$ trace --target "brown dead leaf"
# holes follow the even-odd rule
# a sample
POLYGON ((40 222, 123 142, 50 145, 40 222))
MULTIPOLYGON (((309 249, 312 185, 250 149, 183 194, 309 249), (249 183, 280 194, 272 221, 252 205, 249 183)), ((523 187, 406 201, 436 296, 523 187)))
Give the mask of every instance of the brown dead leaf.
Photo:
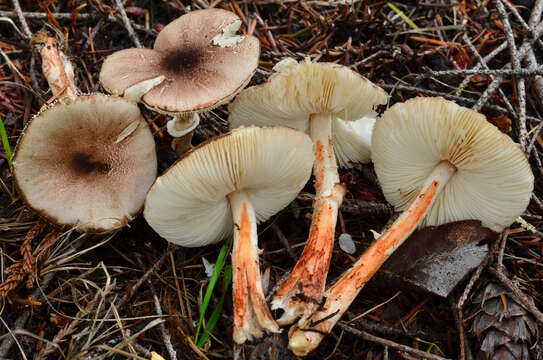
POLYGON ((503 114, 500 115, 496 117, 488 118, 488 121, 497 127, 501 132, 505 133, 509 133, 511 130, 512 121, 509 117, 503 114))
POLYGON ((459 282, 473 269, 479 265, 488 252, 487 242, 496 238, 498 234, 490 229, 481 226, 479 221, 469 220, 451 223, 435 227, 428 227, 414 233, 390 258, 383 267, 385 271, 391 273, 393 278, 410 286, 415 286, 429 292, 446 297, 459 282))

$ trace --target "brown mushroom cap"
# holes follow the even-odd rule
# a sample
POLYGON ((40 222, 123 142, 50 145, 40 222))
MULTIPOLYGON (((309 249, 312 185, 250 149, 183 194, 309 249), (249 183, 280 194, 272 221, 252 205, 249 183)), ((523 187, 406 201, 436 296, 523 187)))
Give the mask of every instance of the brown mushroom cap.
POLYGON ((238 36, 234 34, 242 23, 235 13, 220 9, 207 9, 190 12, 171 22, 158 35, 153 49, 127 49, 112 54, 105 60, 100 75, 100 81, 106 90, 112 93, 121 95, 130 87, 144 81, 164 75, 167 79, 145 94, 141 100, 148 107, 159 112, 174 114, 209 110, 227 101, 247 84, 258 65, 260 47, 258 39, 252 36, 238 36))
POLYGON ((79 232, 102 232, 121 228, 141 210, 147 192, 156 177, 157 164, 154 139, 136 104, 114 97, 100 94, 77 97, 74 101, 56 103, 34 117, 26 128, 17 145, 13 165, 14 180, 28 206, 47 219, 60 226, 75 226, 79 232))

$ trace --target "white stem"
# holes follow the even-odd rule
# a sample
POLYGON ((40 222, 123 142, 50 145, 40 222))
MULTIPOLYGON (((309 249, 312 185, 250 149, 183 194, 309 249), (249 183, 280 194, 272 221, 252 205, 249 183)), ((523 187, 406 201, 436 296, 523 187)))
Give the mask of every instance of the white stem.
POLYGON ((315 161, 313 172, 315 179, 316 194, 317 198, 330 196, 335 185, 339 182, 339 178, 332 140, 332 115, 328 113, 312 114, 310 120, 310 127, 309 132, 314 145, 315 161))
POLYGON ((200 121, 200 116, 196 113, 187 113, 189 114, 178 115, 174 116, 167 124, 167 130, 169 134, 173 137, 180 137, 185 135, 189 133, 195 129, 199 125, 200 121))
POLYGON ((301 319, 290 331, 289 346, 297 356, 304 356, 317 347, 324 336, 329 333, 335 324, 341 317, 366 283, 375 273, 392 253, 406 240, 426 214, 441 191, 455 172, 457 168, 447 161, 443 161, 437 165, 422 187, 419 193, 407 210, 403 212, 387 231, 382 235, 370 246, 353 266, 347 271, 325 292, 326 302, 323 310, 316 312, 310 317, 301 319))
POLYGON ((234 324, 233 337, 235 342, 240 344, 255 337, 261 337, 264 329, 271 332, 280 332, 279 328, 272 316, 266 303, 263 292, 260 272, 257 239, 257 230, 255 212, 245 191, 236 191, 227 196, 230 202, 234 225, 234 240, 232 254, 233 284, 234 324))

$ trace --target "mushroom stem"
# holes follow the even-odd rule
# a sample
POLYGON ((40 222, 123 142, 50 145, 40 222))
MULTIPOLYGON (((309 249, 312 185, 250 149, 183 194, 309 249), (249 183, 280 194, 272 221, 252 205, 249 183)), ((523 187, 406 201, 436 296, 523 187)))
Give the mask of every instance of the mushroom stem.
MULTIPOLYGON (((200 121, 200 116, 196 113, 188 113, 186 114, 178 115, 174 116, 167 124, 167 130, 170 135, 175 138, 185 137, 183 136, 189 135, 188 140, 189 144, 192 137, 192 133, 197 126, 199 125, 200 121)), ((186 142, 178 141, 174 141, 171 148, 181 154, 187 148, 182 146, 186 142)))
POLYGON ((191 148, 192 136, 193 138, 194 131, 193 131, 181 137, 176 137, 172 139, 171 145, 171 149, 175 151, 176 153, 180 155, 191 148))
POLYGON ((230 203, 234 224, 234 239, 232 255, 233 281, 233 301, 234 323, 233 338, 236 343, 240 344, 255 337, 261 337, 264 330, 277 333, 280 331, 268 308, 263 292, 259 267, 256 219, 254 210, 245 191, 235 191, 228 196, 230 203))
POLYGON ((272 309, 282 308, 285 312, 277 322, 282 325, 291 323, 300 316, 308 317, 319 305, 323 294, 334 243, 334 238, 338 212, 345 192, 344 186, 339 183, 339 178, 333 146, 331 130, 332 117, 331 113, 312 114, 310 124, 310 135, 314 144, 315 161, 313 169, 315 180, 316 196, 314 202, 314 208, 310 232, 306 245, 297 263, 289 276, 280 286, 272 302, 272 309))
POLYGON ((47 35, 47 33, 40 33, 33 39, 33 43, 37 43, 41 44, 39 51, 42 59, 42 71, 53 93, 53 98, 67 98, 74 99, 77 95, 77 89, 74 83, 74 74, 73 67, 69 59, 62 51, 58 49, 58 45, 56 39, 47 35))
POLYGON ((316 197, 319 198, 331 196, 335 185, 339 183, 339 178, 332 140, 332 115, 329 113, 313 114, 310 118, 310 136, 313 141, 314 145, 315 161, 313 169, 313 174, 315 178, 316 197))
POLYGON ((415 200, 398 218, 387 231, 376 240, 364 253, 353 266, 340 277, 324 294, 326 301, 321 309, 310 316, 303 318, 289 330, 289 346, 296 356, 304 356, 317 347, 324 336, 329 333, 335 324, 341 317, 366 283, 377 271, 386 260, 408 237, 415 229, 418 224, 424 217, 438 195, 456 171, 456 167, 447 161, 441 161, 427 179, 415 200))

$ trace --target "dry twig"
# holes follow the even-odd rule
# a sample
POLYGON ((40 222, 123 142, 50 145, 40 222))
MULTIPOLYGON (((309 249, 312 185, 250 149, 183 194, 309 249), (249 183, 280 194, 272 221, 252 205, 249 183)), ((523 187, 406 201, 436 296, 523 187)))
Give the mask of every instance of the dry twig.
POLYGON ((387 347, 393 348, 428 359, 437 360, 446 360, 446 358, 426 352, 419 350, 413 348, 408 346, 396 343, 396 342, 378 337, 361 330, 359 330, 349 325, 342 321, 341 321, 336 324, 346 331, 352 334, 360 337, 365 340, 377 343, 387 347))
POLYGON ((115 0, 116 5, 121 15, 122 22, 124 26, 127 31, 129 36, 132 41, 136 46, 136 47, 141 48, 142 46, 140 41, 137 35, 132 27, 130 20, 128 18, 125 10, 121 0, 115 0))
POLYGON ((16 14, 22 27, 27 39, 30 39, 32 37, 32 33, 23 15, 23 13, 20 4, 18 0, 12 0, 13 5, 14 7, 14 11, 16 14))
MULTIPOLYGON (((171 342, 171 336, 168 331, 164 323, 161 323, 158 325, 160 330, 163 342, 167 350, 171 360, 177 360, 177 354, 171 342)), ((156 291, 152 282, 148 278, 147 282, 151 290, 153 298, 154 305, 156 311, 159 316, 164 316, 161 308, 160 301, 157 296, 156 291)))

